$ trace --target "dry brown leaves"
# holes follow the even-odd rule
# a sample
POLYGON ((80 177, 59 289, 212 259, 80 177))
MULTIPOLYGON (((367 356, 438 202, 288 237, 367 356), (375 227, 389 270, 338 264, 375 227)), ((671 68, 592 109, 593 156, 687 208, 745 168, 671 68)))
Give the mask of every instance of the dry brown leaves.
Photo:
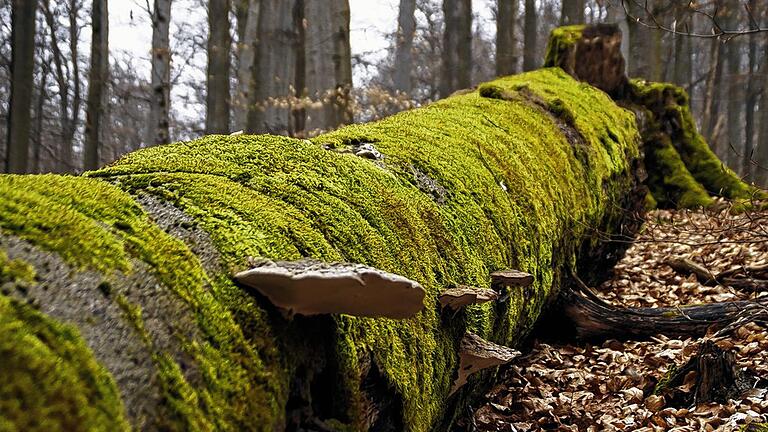
MULTIPOLYGON (((476 411, 473 419, 464 419, 469 430, 499 431, 559 430, 564 431, 733 431, 748 423, 768 421, 768 392, 758 389, 751 390, 740 400, 732 400, 725 404, 701 404, 695 407, 671 408, 663 397, 653 395, 654 387, 673 365, 681 365, 697 351, 699 341, 670 339, 660 336, 645 342, 620 342, 612 340, 599 345, 553 345, 534 343, 532 350, 504 370, 500 382, 487 396, 487 402, 476 411)), ((758 265, 768 263, 768 212, 735 216, 724 212, 656 211, 649 214, 645 230, 615 269, 615 277, 598 288, 599 294, 614 304, 633 307, 655 307, 749 299, 753 295, 722 286, 703 286, 693 277, 680 276, 663 263, 669 257, 687 258, 703 265, 714 273, 741 265, 758 265)), ((766 330, 750 323, 735 332, 732 338, 718 343, 721 347, 735 350, 738 365, 764 377, 768 368, 766 330)), ((682 388, 692 388, 694 380, 688 380, 682 388)), ((757 387, 767 387, 763 379, 757 387)))

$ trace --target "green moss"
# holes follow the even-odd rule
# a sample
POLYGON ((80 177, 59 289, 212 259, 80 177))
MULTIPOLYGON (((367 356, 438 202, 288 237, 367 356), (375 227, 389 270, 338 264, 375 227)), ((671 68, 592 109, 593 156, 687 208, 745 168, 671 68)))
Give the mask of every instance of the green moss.
POLYGON ((660 132, 647 137, 645 144, 645 162, 648 173, 647 184, 658 206, 664 208, 689 208, 706 207, 713 204, 713 200, 702 186, 692 176, 681 159, 679 154, 671 144, 667 135, 660 132))
POLYGON ((25 261, 18 259, 10 260, 4 250, 0 250, 0 284, 8 282, 15 283, 30 284, 34 283, 35 279, 36 273, 33 267, 25 261))
POLYGON ((582 34, 585 28, 585 25, 573 25, 554 28, 550 34, 545 52, 544 67, 555 67, 560 66, 565 52, 582 38, 582 34))
MULTIPOLYGON (((689 107, 687 94, 683 89, 672 84, 647 82, 642 80, 630 80, 630 100, 645 107, 652 114, 656 129, 667 131, 671 144, 692 177, 711 194, 733 199, 749 199, 757 194, 762 195, 756 189, 746 184, 731 170, 726 167, 711 150, 705 140, 698 132, 689 107)), ((692 200, 696 205, 701 200, 692 200)), ((678 176, 686 175, 679 171, 678 176)), ((654 168, 649 167, 649 172, 654 168)))
MULTIPOLYGON (((371 124, 350 126, 308 141, 269 136, 210 136, 196 141, 142 150, 91 176, 109 178, 131 194, 151 193, 180 207, 211 235, 229 271, 241 269, 250 255, 287 260, 303 257, 360 262, 418 280, 428 291, 425 311, 410 320, 369 319, 335 316, 328 346, 337 347, 326 361, 335 362, 350 407, 360 400, 360 359, 371 355, 386 382, 402 400, 405 429, 420 432, 432 428, 442 414, 457 360, 457 341, 467 328, 499 343, 513 344, 530 330, 564 265, 574 261, 575 251, 590 230, 620 208, 614 204, 625 195, 629 185, 615 179, 629 177, 631 160, 638 155, 636 126, 632 114, 614 105, 603 92, 575 81, 557 68, 496 80, 480 90, 498 88, 501 93, 529 92, 549 105, 569 114, 583 142, 570 142, 550 113, 529 101, 483 97, 477 92, 461 95, 371 124), (435 306, 438 293, 455 283, 488 286, 490 271, 512 267, 534 274, 537 282, 530 292, 515 291, 502 310, 489 305, 471 309, 451 323, 442 322, 435 306), (378 163, 339 151, 360 142, 372 142, 385 157, 378 163), (444 203, 419 188, 414 168, 447 191, 444 203)), ((213 277, 214 296, 242 327, 257 327, 255 334, 280 331, 279 345, 268 336, 250 342, 258 346, 273 346, 279 360, 263 365, 264 374, 280 384, 270 387, 261 384, 258 390, 275 398, 272 406, 257 400, 250 404, 270 407, 251 416, 267 425, 280 417, 292 375, 306 367, 303 351, 316 349, 303 331, 279 330, 287 324, 265 320, 265 308, 230 284, 226 274, 213 277)), ((355 410, 335 414, 338 421, 355 423, 355 410)))
POLYGON ((108 372, 97 363, 75 329, 58 323, 32 308, 0 295, 0 357, 2 364, 0 373, 0 429, 14 431, 117 431, 129 429, 122 408, 118 391, 108 372))
POLYGON ((244 311, 250 309, 253 299, 236 289, 229 279, 217 276, 211 280, 203 271, 198 258, 180 241, 169 236, 153 223, 130 195, 103 181, 85 178, 46 175, 42 176, 0 176, 0 232, 19 236, 42 248, 55 252, 74 266, 103 272, 106 278, 120 277, 119 272, 132 272, 132 260, 140 260, 149 264, 159 281, 189 305, 204 336, 202 341, 182 339, 185 350, 198 362, 203 382, 192 388, 167 362, 167 353, 155 352, 149 341, 149 336, 141 332, 139 308, 127 315, 152 352, 158 368, 166 404, 173 410, 184 407, 184 412, 177 412, 177 424, 165 425, 169 430, 183 430, 197 418, 208 418, 221 430, 257 429, 271 430, 269 421, 279 423, 281 419, 278 401, 284 391, 279 380, 280 366, 275 364, 268 371, 263 361, 274 350, 275 343, 264 325, 263 311, 248 312, 249 328, 264 331, 257 337, 247 337, 236 321, 235 312, 223 305, 217 295, 227 296, 227 302, 237 302, 244 311), (190 405, 177 400, 187 400, 189 391, 197 392, 198 403, 190 405))

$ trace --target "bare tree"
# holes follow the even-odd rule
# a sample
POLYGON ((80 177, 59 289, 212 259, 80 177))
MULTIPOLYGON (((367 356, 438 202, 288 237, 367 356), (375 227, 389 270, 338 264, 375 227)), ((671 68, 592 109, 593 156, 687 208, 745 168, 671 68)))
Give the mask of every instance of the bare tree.
POLYGON ((286 103, 295 90, 297 48, 300 42, 298 32, 294 24, 294 15, 303 6, 296 0, 262 0, 259 16, 259 28, 257 64, 254 68, 255 108, 248 113, 247 130, 251 132, 260 132, 288 134, 291 129, 290 109, 286 103))
POLYGON ((472 13, 471 0, 443 0, 443 8, 445 24, 440 85, 440 93, 444 98, 456 90, 469 87, 471 83, 471 54, 472 32, 472 13))
POLYGON ((538 37, 536 4, 535 0, 525 0, 524 31, 523 67, 523 71, 529 71, 535 69, 540 63, 539 59, 537 59, 537 37, 538 37))
POLYGON ((71 0, 65 5, 69 23, 67 34, 70 60, 68 61, 61 49, 59 38, 59 24, 57 13, 51 7, 49 0, 43 0, 43 13, 50 32, 50 45, 55 68, 55 77, 58 89, 59 109, 59 121, 61 126, 60 147, 56 159, 56 170, 60 172, 69 172, 74 170, 73 157, 73 147, 80 116, 82 98, 81 93, 82 86, 79 65, 79 31, 78 16, 81 5, 77 0, 71 0))
POLYGON ((11 92, 9 108, 8 137, 6 164, 6 171, 12 173, 24 173, 28 171, 31 114, 31 96, 33 86, 34 48, 36 1, 12 0, 12 38, 11 83, 11 92))
POLYGON ((517 53, 515 32, 518 9, 518 0, 497 0, 497 11, 496 22, 497 26, 496 43, 496 74, 500 76, 513 74, 517 72, 517 53))
POLYGON ((151 97, 147 144, 166 144, 170 142, 170 134, 169 130, 170 120, 171 56, 169 34, 171 15, 171 0, 154 0, 154 5, 151 17, 153 26, 151 61, 152 66, 151 77, 151 97))
POLYGON ((562 0, 562 10, 561 14, 560 25, 566 25, 583 24, 585 21, 585 0, 562 0))
POLYGON ((231 7, 231 0, 213 0, 208 3, 209 34, 207 48, 208 58, 206 104, 206 134, 223 133, 229 133, 230 111, 230 52, 231 42, 229 14, 231 7))
POLYGON ((91 16, 92 28, 91 54, 87 101, 83 169, 88 170, 98 169, 100 154, 100 147, 104 137, 104 114, 107 108, 106 103, 106 89, 109 65, 108 54, 108 0, 93 0, 91 16))
POLYGON ((260 5, 260 0, 237 0, 236 7, 238 44, 237 49, 238 60, 237 67, 237 81, 233 104, 234 130, 245 130, 249 111, 254 103, 253 94, 253 79, 255 72, 254 68, 257 49, 258 28, 260 5))
POLYGON ((416 8, 416 0, 400 0, 398 20, 398 26, 396 36, 394 83, 396 89, 410 95, 412 88, 411 74, 413 69, 413 42, 416 29, 416 21, 414 16, 416 8))

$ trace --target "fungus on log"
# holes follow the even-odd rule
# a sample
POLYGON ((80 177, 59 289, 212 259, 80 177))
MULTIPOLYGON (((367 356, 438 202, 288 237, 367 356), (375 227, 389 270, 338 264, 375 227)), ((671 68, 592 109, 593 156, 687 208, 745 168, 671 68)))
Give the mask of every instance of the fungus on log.
POLYGON ((439 302, 443 308, 450 308, 456 311, 470 304, 478 304, 498 300, 499 296, 498 292, 491 289, 485 289, 461 285, 457 287, 448 289, 439 296, 439 302))
MULTIPOLYGON (((601 241, 595 230, 633 237, 645 199, 637 118, 603 93, 554 67, 498 79, 482 87, 511 98, 471 90, 373 123, 348 126, 309 140, 263 135, 207 136, 198 140, 143 149, 87 176, 0 176, 0 248, 8 257, 0 262, 0 276, 14 271, 7 262, 25 262, 35 274, 34 280, 2 282, 0 321, 16 310, 23 319, 10 319, 20 335, 36 334, 39 313, 59 332, 46 332, 46 346, 60 346, 61 351, 42 350, 43 364, 52 364, 75 343, 83 361, 68 363, 65 381, 28 368, 2 368, 4 383, 42 383, 34 386, 0 384, 22 401, 56 401, 62 381, 77 395, 78 409, 56 410, 43 407, 14 411, 8 418, 43 418, 47 412, 64 412, 66 424, 93 424, 102 429, 277 430, 321 423, 351 430, 449 430, 457 407, 445 404, 452 387, 446 373, 457 369, 455 349, 466 330, 507 345, 521 341, 557 294, 570 262, 608 271, 627 244, 601 241), (343 314, 288 322, 271 313, 266 300, 233 283, 231 275, 251 255, 285 262, 311 256, 327 261, 355 261, 422 282, 428 310, 408 320, 368 319, 343 314), (468 320, 442 320, 435 309, 446 284, 482 282, 492 270, 522 263, 537 279, 527 290, 509 290, 509 307, 483 307, 468 320), (384 158, 374 160, 335 150, 353 147, 370 142, 384 158), (372 426, 367 419, 373 411, 380 413, 372 426), (89 399, 109 406, 89 407, 89 399)), ((648 164, 650 187, 662 206, 680 202, 681 191, 664 167, 683 166, 701 189, 737 198, 752 190, 725 171, 695 131, 683 94, 671 86, 631 82, 632 99, 618 102, 646 110, 676 156, 660 166, 648 164)), ((24 358, 28 344, 9 344, 9 358, 24 358)), ((469 383, 481 390, 489 380, 479 379, 469 383)))
POLYGON ((507 270, 503 271, 499 271, 491 273, 491 286, 492 286, 498 289, 506 287, 527 287, 532 285, 534 281, 533 275, 516 270, 507 270))
POLYGON ((305 259, 293 262, 285 261, 273 261, 265 259, 252 262, 253 267, 234 276, 239 283, 257 290, 266 297, 276 306, 291 314, 311 315, 341 313, 355 316, 372 317, 382 317, 398 319, 410 318, 423 309, 424 289, 416 282, 401 276, 360 264, 342 263, 325 263, 317 260, 305 259))
POLYGON ((454 382, 451 393, 453 393, 466 384, 469 376, 479 371, 504 364, 509 362, 520 355, 520 352, 505 346, 499 345, 485 340, 473 333, 466 333, 460 343, 460 359, 457 378, 454 382))

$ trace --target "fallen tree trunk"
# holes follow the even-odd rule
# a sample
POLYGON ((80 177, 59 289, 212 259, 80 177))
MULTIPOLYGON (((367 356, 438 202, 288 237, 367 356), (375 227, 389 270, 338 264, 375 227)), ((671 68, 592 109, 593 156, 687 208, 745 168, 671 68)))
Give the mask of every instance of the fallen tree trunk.
POLYGON ((604 92, 578 82, 557 68, 497 80, 481 88, 371 124, 350 126, 308 141, 272 136, 218 136, 142 150, 88 176, 0 176, 0 326, 2 363, 19 366, 0 369, 0 400, 21 399, 24 409, 1 414, 23 430, 31 422, 46 421, 49 429, 74 430, 83 425, 103 429, 226 430, 338 429, 423 431, 448 428, 458 407, 493 374, 480 373, 446 402, 457 378, 461 343, 467 333, 511 347, 529 332, 546 304, 556 298, 565 267, 577 261, 592 280, 604 277, 627 245, 601 242, 595 231, 633 237, 644 200, 635 116, 614 104, 604 92), (309 258, 365 264, 415 281, 425 289, 424 310, 409 319, 363 318, 340 314, 287 318, 257 291, 236 284, 231 276, 247 269, 252 257, 286 261, 309 258), (515 268, 533 275, 533 284, 508 284, 500 301, 467 306, 456 314, 441 314, 439 298, 446 288, 463 285, 490 289, 493 272, 515 268))

